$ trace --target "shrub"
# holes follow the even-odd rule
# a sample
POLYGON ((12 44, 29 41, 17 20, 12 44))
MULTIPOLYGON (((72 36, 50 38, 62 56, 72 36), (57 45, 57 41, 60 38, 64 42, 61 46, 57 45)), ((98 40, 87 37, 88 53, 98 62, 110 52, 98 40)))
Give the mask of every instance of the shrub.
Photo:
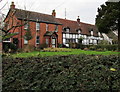
POLYGON ((3 51, 6 52, 12 53, 16 52, 18 48, 16 48, 18 47, 14 45, 16 44, 11 43, 7 43, 3 42, 3 51))
POLYGON ((16 91, 21 90, 31 91, 29 90, 43 92, 46 90, 50 92, 58 92, 56 91, 65 92, 95 92, 96 90, 100 92, 103 90, 106 92, 112 92, 110 91, 119 92, 120 90, 120 73, 119 68, 120 70, 120 65, 119 60, 120 62, 120 57, 116 56, 110 56, 92 55, 71 55, 67 56, 61 56, 45 57, 41 57, 21 58, 3 58, 3 75, 2 73, 3 79, 3 92, 6 92, 6 90, 12 90, 16 91))
POLYGON ((48 46, 45 42, 44 44, 40 44, 39 48, 42 49, 49 47, 48 46))

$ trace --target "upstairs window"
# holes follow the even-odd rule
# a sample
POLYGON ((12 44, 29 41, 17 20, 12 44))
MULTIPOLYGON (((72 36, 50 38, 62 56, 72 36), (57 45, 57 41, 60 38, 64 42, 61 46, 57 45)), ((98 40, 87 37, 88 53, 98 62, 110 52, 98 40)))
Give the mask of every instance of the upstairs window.
POLYGON ((40 24, 38 23, 36 23, 36 29, 37 31, 40 30, 40 24))
POLYGON ((28 29, 29 25, 28 23, 24 25, 24 29, 28 29))
POLYGON ((48 31, 48 24, 46 24, 46 31, 48 31))

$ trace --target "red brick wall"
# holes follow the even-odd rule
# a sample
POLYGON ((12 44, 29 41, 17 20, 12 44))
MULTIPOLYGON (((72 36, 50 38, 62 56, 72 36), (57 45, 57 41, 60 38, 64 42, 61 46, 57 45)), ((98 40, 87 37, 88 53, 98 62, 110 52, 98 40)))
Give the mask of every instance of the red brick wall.
MULTIPOLYGON (((29 41, 29 45, 33 46, 37 46, 36 43, 36 36, 40 36, 40 44, 44 44, 45 43, 45 39, 44 35, 46 32, 46 23, 40 23, 40 28, 39 32, 36 32, 36 22, 29 22, 32 35, 33 38, 29 41)), ((18 38, 19 42, 19 48, 23 48, 24 46, 24 37, 23 39, 24 36, 26 31, 24 30, 24 26, 20 27, 18 27, 14 30, 11 30, 11 32, 18 32, 20 33, 12 38, 18 38)), ((6 18, 6 20, 7 22, 9 19, 9 23, 12 23, 13 21, 13 25, 16 25, 18 22, 20 26, 21 24, 25 23, 21 20, 19 20, 14 16, 13 15, 13 19, 8 18, 10 17, 6 18)), ((58 43, 61 44, 62 44, 62 26, 60 25, 58 25, 58 33, 57 31, 58 37, 58 43)), ((55 26, 57 25, 53 24, 48 24, 48 31, 55 31, 55 26)), ((11 14, 10 12, 9 14, 11 14)))

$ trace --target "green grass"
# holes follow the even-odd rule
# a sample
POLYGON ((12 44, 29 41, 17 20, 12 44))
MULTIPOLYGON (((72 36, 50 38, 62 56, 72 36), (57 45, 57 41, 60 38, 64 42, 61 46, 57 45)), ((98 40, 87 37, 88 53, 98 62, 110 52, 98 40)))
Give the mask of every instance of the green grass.
POLYGON ((38 55, 44 57, 44 56, 48 56, 61 55, 67 55, 76 54, 74 55, 78 54, 82 54, 93 55, 91 54, 96 55, 116 55, 120 54, 120 52, 106 51, 101 52, 103 51, 86 51, 78 49, 71 49, 71 52, 49 52, 35 51, 27 53, 24 53, 12 54, 13 57, 33 57, 31 56, 37 57, 38 55))

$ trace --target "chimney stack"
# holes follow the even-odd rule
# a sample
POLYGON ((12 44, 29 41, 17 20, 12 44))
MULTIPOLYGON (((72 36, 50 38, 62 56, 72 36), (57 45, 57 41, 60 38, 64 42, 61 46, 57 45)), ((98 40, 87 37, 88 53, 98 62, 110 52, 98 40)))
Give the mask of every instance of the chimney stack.
POLYGON ((77 21, 80 25, 80 19, 78 15, 77 21))
POLYGON ((15 9, 15 6, 13 1, 10 6, 10 9, 15 9))
POLYGON ((55 17, 56 17, 56 13, 54 9, 52 12, 52 16, 55 17))

